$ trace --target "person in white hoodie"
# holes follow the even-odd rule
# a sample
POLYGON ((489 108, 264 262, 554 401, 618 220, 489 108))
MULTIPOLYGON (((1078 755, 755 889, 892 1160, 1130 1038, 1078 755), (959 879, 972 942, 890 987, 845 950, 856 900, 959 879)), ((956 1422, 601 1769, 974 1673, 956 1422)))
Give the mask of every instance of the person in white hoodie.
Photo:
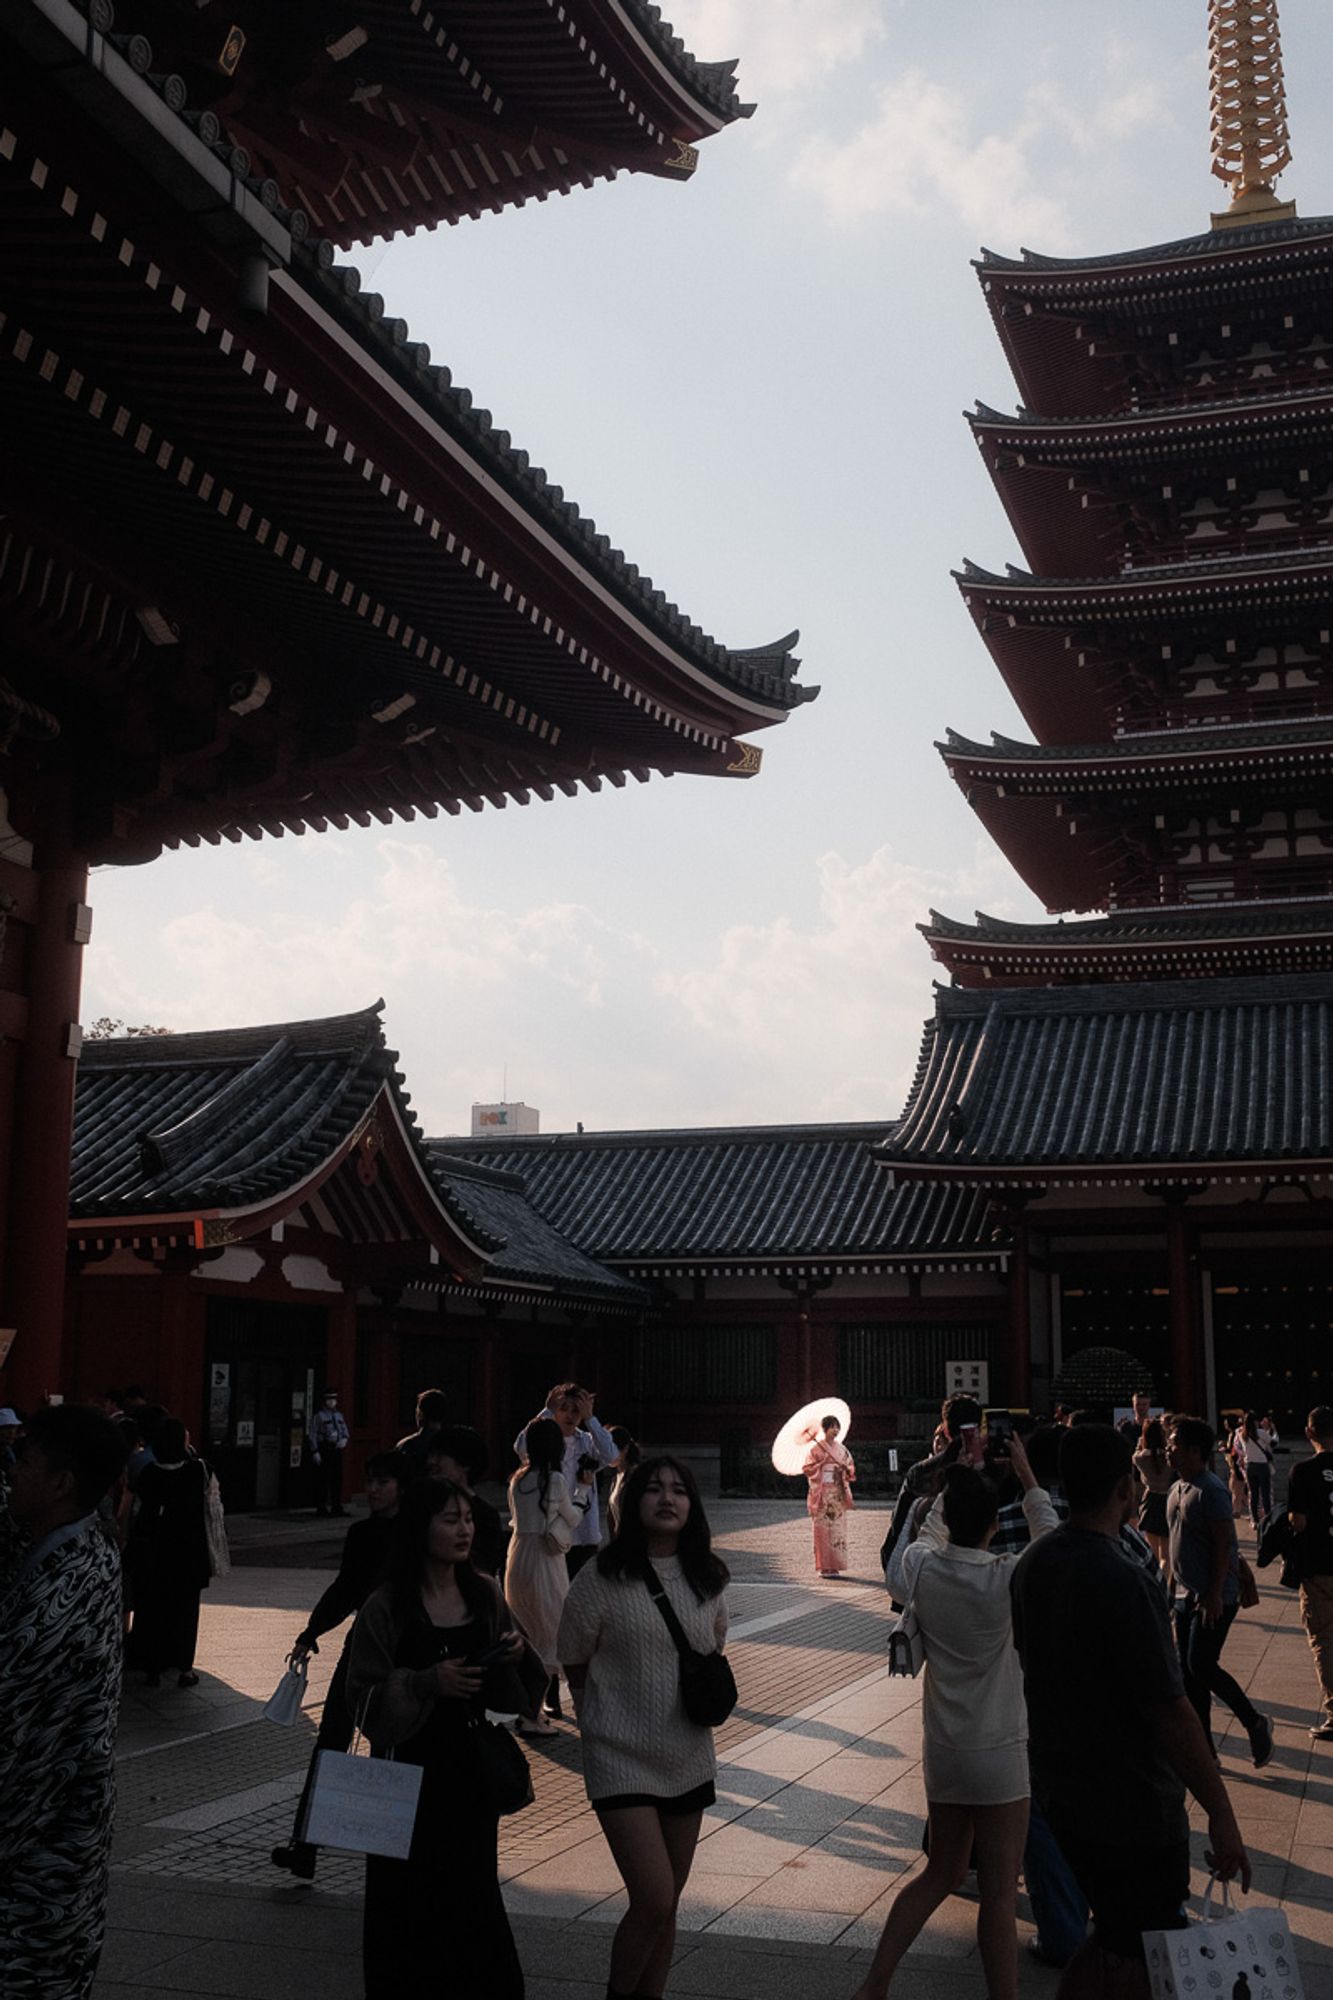
MULTIPOLYGON (((883 2000, 899 1962, 938 1906, 961 1886, 975 1845, 980 1901, 976 1931, 990 2000, 1015 2000, 1018 1979, 1016 1901, 1029 1812, 1027 1721, 1021 1667, 1013 1643, 1009 1582, 1018 1555, 991 1555, 989 1548, 998 1515, 999 1489, 984 1472, 962 1463, 947 1468, 943 1491, 902 1560, 903 1580, 923 1636, 923 1772, 929 1819, 929 1860, 924 1870, 910 1880, 891 1905, 871 1967, 852 2000, 883 2000)), ((1024 1491, 1023 1508, 1034 1540, 1059 1524, 1054 1506, 1036 1482, 1019 1437, 1010 1444, 1010 1465, 1024 1491)))

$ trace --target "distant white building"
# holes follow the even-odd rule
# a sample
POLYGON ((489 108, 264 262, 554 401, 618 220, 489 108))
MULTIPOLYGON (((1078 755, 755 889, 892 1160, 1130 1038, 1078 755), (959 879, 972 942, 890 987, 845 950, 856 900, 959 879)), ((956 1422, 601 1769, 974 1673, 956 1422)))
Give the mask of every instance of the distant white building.
POLYGON ((540 1111, 521 1102, 482 1104, 473 1102, 471 1119, 471 1137, 476 1138, 506 1137, 537 1134, 539 1130, 540 1111))

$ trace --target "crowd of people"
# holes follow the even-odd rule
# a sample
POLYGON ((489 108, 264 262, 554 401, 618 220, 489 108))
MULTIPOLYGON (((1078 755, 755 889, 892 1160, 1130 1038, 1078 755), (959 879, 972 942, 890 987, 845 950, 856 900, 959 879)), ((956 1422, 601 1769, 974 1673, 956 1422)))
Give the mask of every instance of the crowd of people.
MULTIPOLYGON (((497 1879, 498 1825, 504 1804, 491 1716, 512 1716, 517 1733, 551 1734, 570 1714, 581 1738, 585 1786, 627 1890, 627 1910, 612 1942, 609 1990, 618 1997, 662 1992, 673 1949, 675 1916, 717 1769, 710 1730, 684 1715, 678 1633, 695 1653, 719 1652, 726 1634, 725 1566, 712 1550, 708 1524, 690 1468, 670 1456, 645 1456, 627 1430, 598 1420, 593 1392, 565 1381, 515 1439, 507 1526, 475 1488, 486 1468, 485 1442, 473 1428, 449 1421, 448 1398, 433 1388, 417 1397, 415 1430, 367 1465, 368 1518, 349 1528, 337 1577, 320 1598, 292 1649, 299 1670, 324 1635, 354 1616, 331 1682, 292 1834, 271 1858, 299 1879, 314 1879, 319 1852, 304 1835, 320 1749, 345 1750, 359 1730, 375 1751, 423 1768, 410 1852, 402 1861, 373 1854, 367 1862, 363 1941, 367 2000, 429 1982, 438 1960, 437 1931, 418 1922, 427 1905, 451 1937, 451 1972, 459 1991, 515 2000, 524 1984, 497 1879)), ((318 1512, 336 1512, 341 1488, 320 1482, 318 1512)), ((322 1456, 338 1447, 327 1418, 317 1436, 322 1456)))
MULTIPOLYGON (((1273 1728, 1221 1664, 1227 1634, 1254 1587, 1213 1431, 1201 1418, 1156 1412, 1145 1394, 1117 1427, 1084 1410, 1045 1424, 1016 1417, 987 1433, 974 1400, 951 1398, 929 1455, 908 1472, 882 1552, 887 1586, 920 1635, 927 1861, 895 1898, 857 2000, 883 2000, 905 1952, 938 1905, 976 1870, 979 1944, 989 2000, 1013 2000, 1017 1986, 1016 1891, 1024 1878, 1037 1924, 1034 1955, 1065 1968, 1060 2000, 1146 1994, 1142 1933, 1182 1926, 1189 1884, 1188 1795, 1206 1815, 1210 1868, 1248 1885, 1250 1868, 1211 1735, 1215 1699, 1238 1717, 1256 1770, 1273 1757, 1273 1728)), ((600 1422, 589 1390, 561 1382, 516 1439, 507 1524, 476 1490, 486 1466, 485 1442, 431 1389, 418 1398, 415 1430, 367 1463, 367 1516, 348 1527, 337 1572, 293 1644, 300 1664, 353 1619, 327 1691, 316 1749, 345 1749, 355 1736, 423 1772, 409 1854, 367 1859, 363 1954, 368 2000, 439 1977, 438 1937, 446 1936, 457 1990, 519 2000, 524 1981, 497 1880, 498 1823, 527 1778, 514 1732, 577 1728, 587 1792, 628 1895, 609 1955, 609 2000, 665 1992, 680 1901, 716 1776, 713 1734, 688 1697, 688 1671, 723 1654, 727 1580, 690 1467, 600 1422)), ((104 1409, 54 1405, 23 1425, 0 1409, 0 1613, 13 1661, 0 1683, 0 1765, 11 1810, 0 1838, 0 1950, 18 1991, 89 1992, 100 1946, 113 1799, 113 1744, 123 1659, 156 1683, 169 1668, 188 1686, 209 1562, 208 1472, 176 1419, 128 1395, 104 1409)), ((1246 1500, 1260 1564, 1282 1557, 1283 1580, 1297 1587, 1322 1693, 1315 1739, 1333 1740, 1333 1409, 1315 1409, 1281 1510, 1273 1509, 1271 1428, 1247 1416, 1221 1444, 1233 1466, 1248 1445, 1246 1500)), ((833 1419, 812 1436, 806 1468, 820 1569, 844 1573, 843 1518, 855 1469, 833 1419)), ((319 1855, 304 1833, 315 1759, 290 1836, 273 1862, 310 1881, 319 1855)), ((319 1511, 341 1507, 341 1482, 321 1476, 319 1511)), ((326 1421, 320 1454, 341 1451, 326 1421)))

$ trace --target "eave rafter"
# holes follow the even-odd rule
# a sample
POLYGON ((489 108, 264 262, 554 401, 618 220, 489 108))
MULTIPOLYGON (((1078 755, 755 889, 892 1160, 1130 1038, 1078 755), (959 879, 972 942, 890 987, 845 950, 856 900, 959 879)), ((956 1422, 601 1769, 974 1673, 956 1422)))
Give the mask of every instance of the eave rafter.
MULTIPOLYGON (((294 321, 267 322, 268 359, 246 326, 118 229, 100 205, 51 169, 40 151, 5 129, 0 160, 63 240, 35 294, 56 304, 55 316, 0 305, 0 358, 13 410, 48 439, 14 500, 39 521, 41 479, 50 480, 53 534, 25 540, 21 617, 51 604, 52 576, 65 569, 60 617, 102 595, 101 646, 112 621, 137 660, 143 651, 138 609, 147 602, 181 666, 210 635, 200 605, 225 603, 229 630, 254 618, 253 655, 284 671, 283 621, 339 659, 370 669, 359 711, 330 712, 347 737, 317 798, 291 744, 242 762, 228 783, 236 798, 188 805, 190 755, 160 757, 138 792, 139 825, 129 844, 147 854, 165 839, 214 839, 497 803, 680 769, 753 771, 759 753, 731 738, 714 688, 691 717, 657 692, 673 668, 645 661, 642 677, 605 657, 602 638, 572 630, 565 612, 513 581, 501 557, 482 553, 431 497, 361 447, 277 361, 294 350, 294 321), (60 275, 81 269, 112 289, 118 311, 153 333, 154 375, 134 375, 133 345, 114 369, 101 363, 74 321, 64 326, 60 275), (62 557, 60 513, 96 515, 98 465, 107 480, 98 532, 74 537, 81 550, 121 547, 104 583, 88 565, 62 557), (164 588, 149 585, 154 536, 141 533, 147 519, 192 545, 164 588), (79 431, 76 478, 60 478, 57 446, 79 431), (144 508, 138 535, 121 530, 135 492, 144 508), (143 570, 129 601, 115 582, 143 570), (243 542, 245 559, 222 553, 243 542)), ((224 714, 211 742, 206 722, 189 724, 193 758, 219 753, 236 728, 224 714)), ((791 675, 789 658, 734 654, 737 676, 791 675)), ((551 540, 539 562, 567 597, 569 562, 551 540)), ((598 615, 608 635, 621 613, 601 586, 598 615)), ((270 714, 247 725, 256 747, 281 708, 281 689, 270 714)), ((770 718, 761 700, 739 696, 757 721, 770 718)), ((682 659, 680 668, 703 692, 707 676, 682 659)), ((509 503, 512 544, 524 518, 509 503)))
POLYGON ((138 0, 166 66, 183 68, 192 98, 198 95, 258 166, 308 211, 319 230, 345 244, 481 216, 633 170, 684 179, 698 162, 694 144, 752 109, 737 102, 730 64, 696 64, 652 10, 624 0, 589 6, 582 0, 537 0, 496 20, 493 7, 456 0, 445 10, 427 0, 363 0, 350 27, 346 11, 314 5, 279 21, 256 0, 237 0, 230 17, 241 46, 225 81, 212 58, 217 38, 171 11, 165 0, 138 0), (287 79, 280 92, 269 81, 275 70, 287 79))

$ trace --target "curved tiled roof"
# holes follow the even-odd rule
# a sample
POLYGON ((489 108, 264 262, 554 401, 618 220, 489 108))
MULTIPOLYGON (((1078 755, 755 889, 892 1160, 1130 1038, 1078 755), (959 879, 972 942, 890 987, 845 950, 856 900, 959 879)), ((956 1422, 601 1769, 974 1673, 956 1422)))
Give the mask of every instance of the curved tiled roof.
MULTIPOLYGON (((347 1141, 379 1093, 387 1087, 429 1183, 433 1173, 393 1052, 385 1045, 380 1003, 358 1013, 309 1021, 187 1034, 86 1042, 79 1066, 72 1154, 71 1211, 74 1216, 103 1218, 253 1207, 302 1184, 347 1141)), ((483 1251, 497 1250, 503 1243, 445 1187, 435 1184, 440 1203, 466 1236, 483 1251)))
POLYGON ((598 1259, 628 1268, 657 1269, 676 1264, 747 1264, 763 1262, 985 1256, 991 1251, 984 1210, 973 1201, 918 1188, 897 1188, 876 1164, 873 1148, 889 1128, 883 1122, 544 1136, 489 1142, 433 1141, 435 1159, 446 1174, 459 1157, 496 1163, 519 1177, 532 1206, 564 1236, 598 1259))
POLYGON ((325 242, 301 250, 297 260, 302 276, 377 355, 433 419, 440 422, 546 526, 636 615, 724 686, 787 710, 817 697, 820 688, 795 683, 800 662, 793 653, 800 632, 752 649, 729 649, 703 631, 617 548, 511 438, 452 376, 448 368, 431 362, 428 344, 411 339, 405 320, 384 317, 384 301, 378 293, 362 293, 359 273, 351 266, 336 264, 332 245, 325 242))
POLYGON ((755 106, 741 102, 736 84, 737 59, 702 61, 690 52, 653 0, 620 0, 626 13, 645 35, 678 82, 728 120, 752 116, 755 106))
POLYGON ((1085 591, 1099 595, 1129 592, 1160 584, 1206 582, 1234 577, 1243 582, 1271 577, 1279 581, 1292 573, 1327 571, 1333 556, 1327 547, 1192 559, 1168 564, 1144 565, 1107 576, 1078 577, 1038 575, 1011 564, 1002 573, 990 571, 968 559, 953 575, 960 585, 1034 591, 1085 591))
POLYGON ((928 922, 916 926, 921 932, 964 942, 1014 944, 1105 944, 1180 940, 1185 945, 1207 940, 1304 934, 1333 935, 1333 901, 1274 900, 1264 902, 1178 905, 1117 911, 1102 917, 1048 923, 1012 921, 977 912, 974 924, 931 910, 928 922))
POLYGON ((1322 747, 1333 741, 1333 716, 1313 716, 1120 735, 1103 742, 1077 745, 1038 744, 1015 739, 993 732, 989 744, 970 739, 951 729, 936 747, 947 760, 955 756, 993 764, 1089 763, 1098 764, 1132 763, 1146 759, 1168 759, 1254 750, 1291 751, 1322 747))
POLYGON ((1057 444, 1062 436, 1084 434, 1101 444, 1109 444, 1117 431, 1142 432, 1150 435, 1194 432, 1216 419, 1231 419, 1238 426, 1252 420, 1281 416, 1308 403, 1322 410, 1333 404, 1333 387, 1307 384, 1296 388, 1276 388, 1227 397, 1193 400, 1181 407, 1153 407, 1074 417, 1032 410, 1022 406, 1010 414, 979 401, 963 415, 973 430, 999 428, 1007 431, 1047 433, 1057 444))
POLYGON ((1133 250, 1073 258, 1063 258, 1022 248, 1016 259, 984 248, 972 264, 982 275, 1014 273, 1025 274, 1072 274, 1174 263, 1194 259, 1230 262, 1248 250, 1302 243, 1306 239, 1333 236, 1333 217, 1295 218, 1204 232, 1194 236, 1133 250))
POLYGON ((1304 975, 984 992, 937 988, 935 1020, 927 1024, 917 1076, 902 1119, 881 1148, 881 1156, 903 1172, 939 1170, 964 1187, 1003 1177, 1029 1182, 1057 1169, 1112 1176, 1187 1167, 1218 1177, 1232 1164, 1262 1169, 1293 1161, 1333 1167, 1333 972, 1304 975))
MULTIPOLYGON (((300 1188, 348 1141, 381 1091, 388 1091, 430 1193, 467 1244, 484 1259, 485 1271, 471 1282, 501 1292, 506 1284, 633 1309, 649 1303, 643 1289, 596 1262, 533 1210, 517 1177, 460 1160, 437 1161, 420 1133, 380 1019, 383 1002, 361 1012, 311 1021, 189 1034, 88 1041, 81 1061, 76 1096, 71 1213, 76 1220, 165 1217, 260 1207, 300 1188)), ((421 1243, 423 1276, 429 1247, 421 1243)))
POLYGON ((458 1157, 434 1154, 435 1177, 499 1246, 487 1269, 487 1282, 509 1278, 520 1283, 538 1283, 570 1296, 599 1298, 629 1306, 648 1306, 650 1294, 587 1255, 542 1217, 529 1199, 521 1178, 458 1157))
MULTIPOLYGON (((800 634, 751 649, 728 649, 688 618, 546 475, 441 364, 432 363, 428 344, 412 338, 405 320, 387 314, 381 294, 363 291, 359 271, 337 262, 338 249, 330 240, 312 238, 306 212, 285 207, 277 182, 252 176, 245 148, 233 147, 212 110, 190 111, 182 78, 146 71, 141 52, 149 48, 142 36, 111 32, 105 38, 157 94, 166 112, 182 121, 292 238, 292 273, 366 346, 432 419, 440 423, 547 528, 635 615, 723 686, 786 710, 816 697, 820 689, 795 683, 799 661, 792 652, 800 634)), ((709 79, 721 109, 730 100, 724 78, 733 65, 699 65, 690 59, 654 6, 626 2, 670 59, 697 77, 709 79)), ((106 0, 78 0, 91 20, 106 0)))

